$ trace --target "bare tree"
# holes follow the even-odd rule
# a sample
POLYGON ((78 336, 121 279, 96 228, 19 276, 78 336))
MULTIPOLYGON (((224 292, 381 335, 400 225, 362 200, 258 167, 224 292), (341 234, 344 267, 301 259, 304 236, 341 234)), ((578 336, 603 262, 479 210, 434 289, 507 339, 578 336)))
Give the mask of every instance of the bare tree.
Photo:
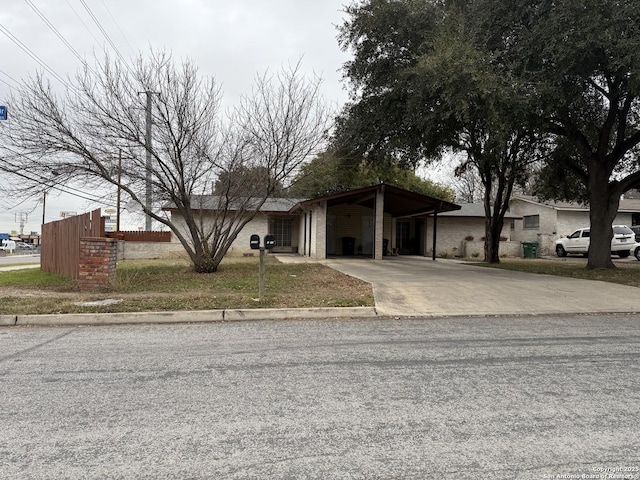
POLYGON ((482 181, 476 169, 466 168, 460 168, 456 167, 451 175, 449 181, 455 192, 455 201, 465 203, 478 203, 482 201, 484 194, 482 181))
POLYGON ((329 126, 329 113, 320 96, 320 78, 304 79, 299 64, 274 74, 257 76, 252 94, 242 98, 238 107, 225 116, 220 107, 221 93, 214 78, 199 78, 197 68, 188 60, 177 65, 169 54, 152 52, 148 60, 140 56, 132 67, 107 57, 93 66, 87 65, 76 77, 73 88, 63 96, 57 95, 41 75, 29 80, 19 92, 11 98, 12 120, 2 129, 5 152, 10 152, 1 164, 0 169, 17 177, 16 188, 23 195, 53 184, 79 180, 95 190, 107 184, 118 185, 148 216, 170 228, 185 248, 197 272, 214 272, 242 228, 254 217, 271 193, 294 171, 323 147, 329 126), (265 189, 243 188, 242 182, 218 182, 220 196, 206 195, 218 179, 232 178, 231 172, 249 169, 265 172, 265 189), (177 212, 179 221, 161 211, 160 206, 167 206, 177 212), (151 142, 147 142, 147 113, 151 116, 151 142), (147 206, 146 195, 150 185, 153 203, 147 206))

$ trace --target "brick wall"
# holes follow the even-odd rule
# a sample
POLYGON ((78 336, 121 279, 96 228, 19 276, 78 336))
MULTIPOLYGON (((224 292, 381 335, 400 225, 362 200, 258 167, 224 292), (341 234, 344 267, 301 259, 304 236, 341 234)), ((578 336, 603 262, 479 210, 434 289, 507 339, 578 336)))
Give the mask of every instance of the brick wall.
POLYGON ((97 291, 107 289, 115 278, 116 274, 117 244, 117 240, 108 238, 84 238, 80 240, 80 254, 78 284, 80 291, 97 291))

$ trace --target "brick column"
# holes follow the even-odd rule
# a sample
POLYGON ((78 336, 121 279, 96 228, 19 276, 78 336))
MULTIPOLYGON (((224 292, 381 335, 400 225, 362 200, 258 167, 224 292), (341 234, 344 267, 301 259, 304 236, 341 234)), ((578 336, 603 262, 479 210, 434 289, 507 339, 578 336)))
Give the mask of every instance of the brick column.
POLYGON ((375 198, 375 209, 374 207, 375 216, 374 227, 375 225, 374 236, 374 251, 373 258, 376 260, 382 260, 383 256, 384 219, 384 186, 380 186, 376 191, 375 198))
POLYGON ((80 291, 96 291, 108 289, 111 283, 115 279, 116 273, 117 251, 117 239, 107 238, 84 238, 80 240, 80 254, 78 284, 80 291))

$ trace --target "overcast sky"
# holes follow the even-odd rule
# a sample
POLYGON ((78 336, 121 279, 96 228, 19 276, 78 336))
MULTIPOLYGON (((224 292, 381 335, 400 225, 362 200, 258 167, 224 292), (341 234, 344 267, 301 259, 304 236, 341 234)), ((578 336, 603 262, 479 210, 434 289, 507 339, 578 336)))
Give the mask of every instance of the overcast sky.
MULTIPOLYGON (((194 61, 203 75, 213 75, 222 86, 227 104, 233 104, 241 93, 249 93, 256 74, 295 63, 302 57, 302 70, 324 78, 323 95, 327 101, 342 104, 347 98, 339 69, 349 57, 338 48, 336 26, 344 21, 343 7, 352 0, 0 0, 0 105, 6 105, 10 88, 43 67, 16 43, 21 43, 60 77, 73 76, 82 64, 73 51, 90 60, 95 53, 116 48, 127 59, 153 48, 170 50, 177 59, 188 57, 194 61)), ((28 213, 28 220, 23 232, 39 231, 42 218, 42 203, 10 198, 0 191, 0 233, 21 229, 15 218, 28 213)), ((46 222, 59 219, 61 211, 75 211, 79 213, 100 207, 111 207, 74 197, 52 193, 46 201, 46 222)), ((135 228, 145 222, 131 217, 126 228, 135 228)), ((55 85, 55 78, 45 71, 55 85)))

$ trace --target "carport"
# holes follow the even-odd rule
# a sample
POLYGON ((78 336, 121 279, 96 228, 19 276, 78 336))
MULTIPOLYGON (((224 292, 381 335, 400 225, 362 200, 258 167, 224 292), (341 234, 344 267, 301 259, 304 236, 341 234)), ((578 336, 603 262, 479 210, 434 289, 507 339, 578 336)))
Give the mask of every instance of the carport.
POLYGON ((460 206, 446 201, 386 184, 380 184, 319 197, 299 203, 292 211, 299 211, 303 216, 303 255, 319 258, 335 255, 349 256, 354 255, 382 259, 384 255, 391 252, 398 254, 404 230, 396 228, 398 221, 414 226, 414 233, 421 244, 417 246, 425 255, 428 249, 426 231, 419 236, 417 224, 421 229, 426 229, 426 218, 432 216, 434 221, 430 240, 432 244, 432 257, 435 261, 437 240, 437 221, 438 213, 459 210, 460 206), (352 239, 352 246, 344 239, 352 239))

